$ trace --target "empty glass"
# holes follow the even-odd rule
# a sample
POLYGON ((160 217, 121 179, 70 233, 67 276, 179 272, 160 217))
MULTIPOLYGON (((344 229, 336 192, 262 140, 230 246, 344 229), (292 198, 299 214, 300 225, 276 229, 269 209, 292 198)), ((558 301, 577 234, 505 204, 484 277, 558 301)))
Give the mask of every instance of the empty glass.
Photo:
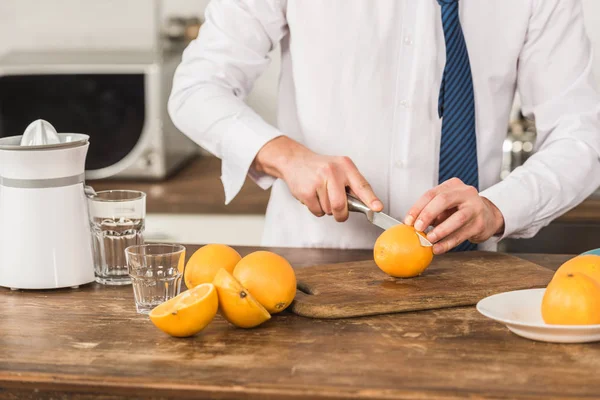
POLYGON ((180 291, 181 284, 185 262, 185 246, 170 244, 146 244, 127 247, 125 251, 128 266, 133 288, 137 312, 147 314, 156 306, 178 295, 180 291))
POLYGON ((146 196, 144 192, 125 190, 111 190, 96 192, 88 196, 89 211, 93 245, 95 274, 97 282, 110 285, 122 285, 131 283, 125 256, 125 249, 132 245, 144 244, 143 235, 145 223, 146 196))

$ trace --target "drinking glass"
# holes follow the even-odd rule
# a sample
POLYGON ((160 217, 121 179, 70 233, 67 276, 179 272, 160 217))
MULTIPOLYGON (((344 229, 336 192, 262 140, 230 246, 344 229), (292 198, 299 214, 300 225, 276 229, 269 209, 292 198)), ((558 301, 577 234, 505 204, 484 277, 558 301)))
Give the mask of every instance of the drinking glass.
POLYGON ((143 235, 145 224, 146 194, 140 191, 120 190, 98 191, 88 196, 89 212, 92 236, 95 276, 96 281, 102 284, 113 285, 123 285, 132 283, 129 275, 125 255, 125 249, 130 246, 144 243, 143 235))
POLYGON ((180 291, 185 262, 185 246, 173 244, 145 244, 130 246, 125 251, 126 257, 133 288, 136 306, 138 313, 147 314, 156 306, 178 295, 180 291))

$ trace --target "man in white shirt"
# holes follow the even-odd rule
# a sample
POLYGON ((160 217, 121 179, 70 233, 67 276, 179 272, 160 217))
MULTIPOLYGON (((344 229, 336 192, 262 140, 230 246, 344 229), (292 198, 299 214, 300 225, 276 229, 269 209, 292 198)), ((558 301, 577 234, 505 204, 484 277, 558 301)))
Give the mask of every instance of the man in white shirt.
POLYGON ((381 231, 362 216, 347 211, 345 190, 347 186, 375 211, 383 210, 420 230, 435 226, 428 234, 437 255, 468 243, 479 243, 479 249, 495 249, 497 241, 505 237, 531 237, 545 225, 589 196, 600 184, 600 98, 593 82, 591 46, 584 29, 580 0, 359 0, 214 0, 208 5, 199 38, 188 46, 176 73, 168 110, 177 128, 222 160, 222 176, 227 204, 238 193, 247 175, 265 190, 272 185, 263 244, 273 246, 348 248, 370 248, 381 231), (500 177, 502 147, 515 91, 520 94, 524 114, 536 120, 537 134, 536 153, 501 182, 500 177), (277 128, 268 124, 242 101, 269 63, 268 53, 280 43, 282 60, 277 128))

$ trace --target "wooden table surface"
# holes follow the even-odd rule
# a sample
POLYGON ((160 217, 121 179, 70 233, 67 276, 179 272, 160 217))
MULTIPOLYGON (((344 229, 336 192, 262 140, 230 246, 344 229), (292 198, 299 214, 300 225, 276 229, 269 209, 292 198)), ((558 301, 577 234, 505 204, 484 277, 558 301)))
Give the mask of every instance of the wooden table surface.
MULTIPOLYGON (((472 307, 339 320, 318 320, 299 317, 289 313, 277 315, 264 325, 252 330, 234 328, 219 317, 204 331, 195 337, 184 339, 171 338, 154 328, 146 317, 135 313, 131 287, 107 287, 94 284, 75 290, 16 292, 0 288, 0 308, 4 311, 0 323, 0 399, 122 399, 126 398, 301 399, 493 399, 508 398, 543 399, 598 398, 600 394, 600 344, 562 345, 530 341, 512 334, 503 326, 483 317, 472 307)), ((371 252, 332 250, 276 249, 296 266, 369 259, 371 252)), ((520 256, 554 269, 568 257, 555 255, 520 256)), ((241 253, 245 254, 254 249, 241 248, 241 253)), ((189 245, 188 254, 196 248, 189 245)))
MULTIPOLYGON (((234 214, 264 214, 268 203, 270 191, 264 191, 248 179, 240 192, 228 206, 224 205, 224 193, 220 177, 220 160, 210 155, 198 158, 169 179, 159 182, 152 182, 107 180, 87 182, 97 190, 116 189, 125 189, 140 190, 147 193, 147 210, 151 213, 234 214)), ((577 207, 560 217, 555 221, 566 222, 600 222, 600 196, 596 195, 590 197, 577 207)))

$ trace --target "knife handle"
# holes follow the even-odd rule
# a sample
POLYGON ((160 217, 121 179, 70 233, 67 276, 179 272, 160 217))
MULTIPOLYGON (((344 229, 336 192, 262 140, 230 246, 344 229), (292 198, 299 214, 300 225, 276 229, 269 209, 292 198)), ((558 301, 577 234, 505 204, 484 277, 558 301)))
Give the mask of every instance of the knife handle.
POLYGON ((364 214, 368 217, 374 212, 361 201, 347 192, 348 211, 353 212, 360 212, 364 214))

